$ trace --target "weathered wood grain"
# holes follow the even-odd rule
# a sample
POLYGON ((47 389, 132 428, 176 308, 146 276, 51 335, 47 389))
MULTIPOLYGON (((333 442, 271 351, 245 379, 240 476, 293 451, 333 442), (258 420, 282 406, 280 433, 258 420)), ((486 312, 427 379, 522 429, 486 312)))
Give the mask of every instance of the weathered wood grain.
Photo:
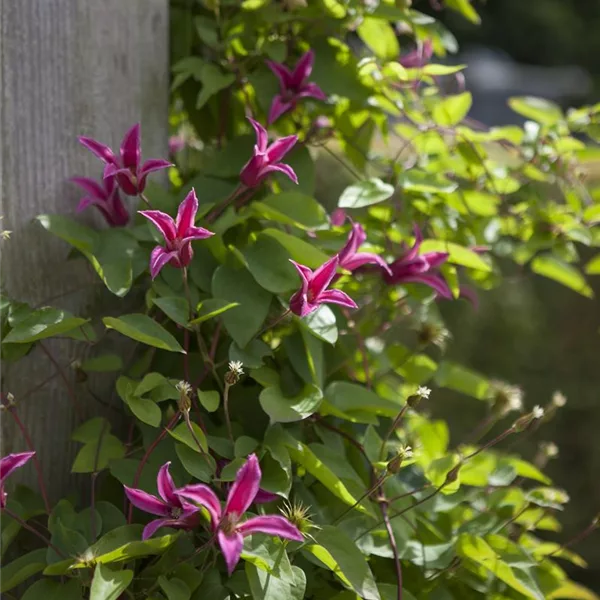
MULTIPOLYGON (((55 305, 81 314, 98 301, 98 286, 86 285, 98 281, 83 261, 66 261, 70 249, 31 220, 40 213, 73 214, 81 193, 67 179, 75 175, 100 176, 100 162, 78 144, 76 137, 85 133, 117 148, 124 131, 138 120, 142 123, 144 157, 167 157, 168 71, 168 0, 0 0, 1 121, 0 176, 2 228, 13 231, 10 240, 2 242, 2 286, 10 297, 38 305, 55 305)), ((74 449, 69 439, 75 420, 65 385, 59 376, 20 403, 18 398, 54 373, 54 367, 39 349, 17 364, 2 364, 2 391, 14 393, 21 418, 26 422, 38 450, 51 498, 72 489, 74 481, 69 472, 74 449)), ((2 453, 25 450, 24 442, 8 415, 2 417, 2 453)), ((47 346, 58 363, 65 366, 73 357, 74 347, 70 342, 49 342, 47 346)), ((78 398, 87 416, 97 411, 94 401, 78 387, 78 398)), ((18 477, 34 485, 34 469, 27 467, 18 477)), ((74 374, 67 369, 67 378, 72 379, 74 374)))

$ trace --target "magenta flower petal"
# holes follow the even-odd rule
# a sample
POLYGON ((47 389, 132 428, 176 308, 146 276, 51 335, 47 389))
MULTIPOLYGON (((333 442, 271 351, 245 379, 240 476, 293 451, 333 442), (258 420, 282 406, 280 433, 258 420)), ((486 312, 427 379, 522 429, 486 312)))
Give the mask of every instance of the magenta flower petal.
POLYGON ((431 252, 421 255, 426 261, 430 269, 436 268, 440 266, 447 261, 449 257, 449 253, 443 252, 431 252))
POLYGON ((267 491, 261 488, 260 487, 254 500, 254 504, 261 504, 273 502, 280 499, 279 495, 267 491))
POLYGON ((314 62, 315 54, 313 50, 311 49, 302 56, 297 63, 292 73, 292 78, 290 87, 299 88, 311 75, 314 62))
POLYGON ((476 291, 470 286, 462 285, 459 287, 460 293, 460 298, 464 298, 470 302, 475 310, 478 310, 479 306, 479 299, 476 291))
POLYGON ((342 267, 347 268, 346 263, 349 259, 355 255, 359 248, 366 240, 366 234, 360 223, 353 223, 352 228, 346 243, 338 254, 339 265, 342 267))
POLYGON ((114 154, 111 149, 107 146, 91 138, 83 136, 80 136, 78 139, 81 144, 89 150, 95 155, 103 161, 107 163, 116 163, 116 158, 114 154))
POLYGON ((157 210, 146 210, 137 212, 152 222, 161 233, 167 242, 173 242, 177 236, 176 226, 172 218, 167 214, 157 210))
POLYGON ((270 163, 277 163, 287 154, 296 143, 298 139, 297 135, 292 135, 278 139, 269 146, 266 152, 266 157, 270 163))
POLYGON ((280 172, 286 175, 290 180, 296 184, 298 184, 298 179, 294 171, 291 166, 281 163, 266 166, 262 172, 263 176, 271 172, 280 172))
POLYGON ((314 297, 320 296, 321 294, 330 283, 335 275, 339 262, 337 254, 314 271, 309 288, 314 297))
POLYGON ((164 265, 173 260, 178 258, 177 251, 167 251, 161 246, 156 246, 151 253, 150 262, 150 268, 151 278, 155 279, 164 265))
POLYGON ((446 281, 438 274, 424 274, 420 275, 409 275, 402 278, 402 283, 421 283, 430 287, 443 297, 449 299, 453 299, 452 293, 446 281))
POLYGON ((261 477, 261 472, 258 460, 255 454, 251 454, 245 463, 237 472, 235 481, 229 491, 225 508, 225 514, 235 514, 239 516, 246 512, 248 508, 252 503, 258 491, 261 477))
POLYGON ((124 136, 120 148, 120 153, 123 166, 136 172, 140 164, 141 152, 140 127, 138 122, 128 130, 124 136))
POLYGON ((298 292, 294 293, 290 299, 289 304, 290 310, 295 314, 301 317, 305 317, 306 316, 318 308, 319 304, 312 304, 308 303, 307 297, 306 293, 299 290, 298 292))
POLYGON ((298 99, 299 98, 311 97, 323 101, 327 100, 327 96, 317 84, 313 83, 307 83, 303 88, 297 95, 298 99))
POLYGON ((144 528, 142 535, 142 540, 145 540, 151 537, 156 531, 162 527, 173 527, 173 524, 177 524, 177 520, 170 519, 164 518, 166 519, 156 519, 149 522, 144 528))
POLYGON ((268 123, 270 124, 274 123, 277 119, 287 112, 293 109, 295 105, 293 101, 285 101, 281 95, 277 95, 273 97, 273 98, 269 112, 268 119, 268 123))
POLYGON ((180 238, 184 238, 188 229, 194 225, 196 214, 198 210, 198 202, 195 191, 192 187, 192 189, 181 203, 179 207, 175 223, 176 231, 176 237, 180 238))
POLYGON ((303 541, 304 539, 298 528, 282 516, 274 515, 268 515, 251 518, 237 526, 236 530, 244 536, 256 533, 263 533, 269 535, 297 541, 303 541))
POLYGON ((302 285, 303 289, 307 290, 309 282, 312 278, 313 274, 312 270, 304 265, 298 263, 291 259, 289 260, 298 272, 301 278, 303 283, 302 285))
POLYGON ((198 505, 205 507, 211 518, 211 525, 215 529, 221 520, 221 507, 219 499, 213 491, 207 486, 203 484, 192 484, 183 487, 177 491, 177 495, 198 505))
POLYGON ((175 493, 175 486, 169 471, 170 461, 162 465, 157 476, 157 483, 158 493, 165 503, 171 506, 180 506, 181 504, 180 500, 175 493))
POLYGON ((344 224, 346 217, 346 213, 345 209, 341 208, 336 208, 332 213, 330 218, 332 226, 341 226, 344 224))
POLYGON ((332 303, 344 306, 350 308, 354 309, 358 308, 357 304, 346 293, 340 290, 328 290, 321 293, 318 300, 322 303, 332 303))
POLYGON ((22 453, 16 453, 10 454, 0 459, 0 484, 17 469, 25 465, 35 454, 35 452, 24 452, 22 453))
POLYGON ((256 145, 260 153, 267 151, 268 138, 267 131, 260 123, 249 117, 247 117, 255 131, 257 139, 257 143, 256 145))
POLYGON ((82 189, 95 198, 98 199, 104 198, 105 194, 105 189, 96 181, 90 178, 82 177, 74 177, 69 180, 82 188, 82 189))
POLYGON ((186 242, 194 240, 199 240, 206 239, 214 235, 214 233, 204 228, 200 227, 190 227, 187 231, 185 236, 182 240, 182 242, 186 242))
POLYGON ((357 253, 340 265, 346 270, 353 271, 367 264, 375 264, 379 266, 391 275, 391 270, 383 258, 373 253, 357 253))
POLYGON ((145 512, 163 517, 170 516, 171 512, 169 506, 159 499, 143 490, 131 488, 124 486, 125 493, 132 504, 136 507, 145 512))
POLYGON ((291 86, 292 78, 292 74, 288 68, 285 65, 268 60, 266 62, 267 65, 276 76, 278 78, 281 90, 283 91, 291 86))
POLYGON ((243 538, 241 534, 235 532, 228 535, 222 531, 220 529, 217 534, 220 547, 223 554, 229 575, 233 573, 235 567, 239 561, 243 547, 243 538))
POLYGON ((150 159, 145 161, 139 171, 139 175, 140 179, 145 178, 149 173, 168 168, 173 166, 173 163, 166 160, 160 159, 150 159))

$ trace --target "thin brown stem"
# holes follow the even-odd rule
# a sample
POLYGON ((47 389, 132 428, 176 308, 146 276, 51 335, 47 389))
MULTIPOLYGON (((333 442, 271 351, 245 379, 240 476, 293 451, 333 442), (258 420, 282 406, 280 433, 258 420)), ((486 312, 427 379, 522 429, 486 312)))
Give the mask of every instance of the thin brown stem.
MULTIPOLYGON (((155 439, 148 448, 142 458, 138 466, 134 476, 132 487, 137 487, 144 467, 148 461, 151 455, 157 446, 166 436, 169 430, 171 430, 180 418, 181 414, 178 410, 166 426, 155 439)), ((133 513, 133 506, 130 502, 128 514, 128 524, 131 524, 133 513)))
POLYGON ((391 436, 397 428, 405 414, 408 409, 408 404, 405 404, 401 409, 396 417, 382 441, 379 454, 379 459, 383 460, 385 453, 386 444, 391 436))
POLYGON ((389 516, 388 509, 388 502, 380 502, 379 504, 383 519, 389 539, 393 554, 393 558, 395 565, 397 584, 397 600, 402 600, 402 586, 403 580, 402 573, 402 569, 399 556, 397 544, 389 516))
POLYGON ((95 541, 97 537, 96 516, 95 506, 96 482, 98 475, 98 466, 100 453, 103 439, 105 434, 108 430, 108 421, 104 421, 101 431, 99 435, 98 442, 95 452, 93 466, 93 470, 91 480, 90 515, 92 540, 95 541))
POLYGON ((221 204, 217 206, 207 215, 205 220, 209 224, 213 223, 237 198, 246 188, 243 184, 239 184, 233 191, 221 204))
POLYGON ((272 329, 282 321, 286 317, 290 314, 291 310, 292 309, 288 309, 285 311, 271 323, 264 326, 259 332, 256 336, 257 339, 261 337, 264 333, 270 329, 272 329))
POLYGON ((462 458, 463 463, 464 462, 474 457, 483 451, 500 442, 510 435, 516 432, 515 426, 511 426, 511 427, 500 434, 493 439, 482 446, 470 454, 462 458))
MULTIPOLYGON (((45 486, 44 480, 40 463, 36 453, 31 457, 36 471, 39 489, 42 496, 46 512, 49 515, 51 511, 51 507, 48 497, 47 490, 45 486)), ((33 444, 32 440, 26 427, 17 414, 15 406, 7 406, 7 410, 20 430, 27 446, 31 452, 35 452, 35 448, 33 444)))
POLYGON ((592 520, 592 522, 583 531, 576 535, 568 541, 563 544, 547 556, 550 557, 567 548, 571 546, 576 544, 581 541, 589 535, 596 529, 599 527, 598 516, 592 520))
POLYGON ((39 342, 39 346, 44 353, 53 365, 64 383, 72 403, 77 416, 81 421, 83 416, 79 404, 76 393, 64 371, 60 365, 55 359, 50 352, 42 342, 39 342))
POLYGON ((28 531, 33 534, 39 539, 47 546, 54 550, 60 557, 66 558, 66 555, 59 549, 48 539, 40 532, 34 528, 19 516, 8 508, 4 507, 1 511, 10 517, 14 520, 22 527, 28 531))
POLYGON ((223 393, 223 398, 224 412, 227 429, 229 439, 233 445, 234 441, 230 416, 229 409, 229 390, 231 386, 228 382, 225 382, 223 393))
POLYGON ((139 195, 140 199, 151 209, 153 208, 152 205, 144 193, 140 192, 139 195))

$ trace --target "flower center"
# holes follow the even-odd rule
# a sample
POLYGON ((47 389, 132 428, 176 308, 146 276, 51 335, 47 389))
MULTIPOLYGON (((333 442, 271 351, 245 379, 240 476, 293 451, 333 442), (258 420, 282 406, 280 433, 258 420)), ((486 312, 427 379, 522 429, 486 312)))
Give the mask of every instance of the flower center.
POLYGON ((235 513, 229 513, 224 516, 220 527, 222 531, 226 534, 233 534, 237 526, 238 521, 240 516, 235 513))
POLYGON ((173 507, 171 510, 171 517, 176 520, 180 518, 182 515, 183 511, 181 508, 177 507, 173 507))

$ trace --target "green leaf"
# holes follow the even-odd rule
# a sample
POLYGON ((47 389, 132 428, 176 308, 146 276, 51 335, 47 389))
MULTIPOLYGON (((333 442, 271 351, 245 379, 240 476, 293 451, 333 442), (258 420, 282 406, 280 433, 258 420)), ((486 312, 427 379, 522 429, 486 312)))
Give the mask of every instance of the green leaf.
POLYGON ((137 396, 141 396, 165 384, 170 385, 174 388, 173 384, 168 381, 161 373, 151 372, 146 374, 140 383, 136 385, 134 381, 126 378, 119 378, 117 381, 117 386, 119 389, 119 381, 123 381, 128 384, 126 389, 132 388, 133 392, 125 392, 125 396, 128 393, 137 396))
POLYGON ((319 459, 309 447, 288 435, 284 437, 284 444, 288 448, 289 454, 293 461, 301 465, 312 475, 318 480, 333 494, 349 506, 356 506, 357 511, 369 513, 367 508, 358 503, 358 499, 353 496, 341 480, 336 476, 334 472, 319 459))
POLYGON ((318 338, 330 344, 335 344, 338 338, 338 332, 335 315, 331 309, 325 305, 321 305, 317 310, 311 313, 302 319, 298 319, 303 327, 307 328, 310 332, 318 338))
POLYGON ((316 181, 316 170, 314 161, 307 146, 303 144, 297 144, 285 157, 284 162, 290 166, 296 174, 298 179, 298 184, 294 183, 285 175, 281 173, 276 173, 275 178, 280 187, 285 191, 290 190, 294 192, 299 191, 308 195, 313 195, 315 191, 316 181))
POLYGON ((126 230, 119 228, 104 230, 98 233, 91 253, 85 253, 97 273, 111 292, 120 297, 126 296, 131 287, 133 279, 132 264, 134 253, 138 246, 136 239, 126 230))
POLYGON ((173 297, 161 297, 153 298, 152 302, 157 306, 173 321, 181 326, 188 327, 189 315, 189 306, 187 300, 184 298, 175 296, 173 297))
POLYGON ((445 5, 461 14, 464 17, 471 22, 477 25, 480 24, 481 20, 475 9, 473 7, 470 0, 446 0, 445 5))
POLYGON ((76 579, 71 579, 64 582, 48 579, 43 579, 36 582, 30 587, 27 590, 22 597, 22 600, 82 600, 82 590, 81 583, 76 579))
MULTIPOLYGON (((444 484, 447 475, 459 462, 459 457, 454 454, 450 454, 436 459, 428 463, 418 460, 418 462, 423 462, 422 466, 424 470, 425 477, 431 482, 434 487, 438 488, 444 484)), ((457 479, 442 488, 442 493, 447 494, 452 494, 456 492, 460 486, 460 469, 457 479)))
POLYGON ((463 93, 451 96, 447 96, 442 99, 436 99, 432 112, 433 120, 439 125, 445 127, 450 127, 458 124, 467 116, 472 104, 472 96, 470 92, 463 92, 463 93))
POLYGON ((585 272, 590 275, 600 275, 600 254, 596 254, 586 265, 585 268, 585 272))
POLYGON ((525 117, 533 120, 545 125, 553 125, 565 118, 560 107, 555 103, 545 99, 531 96, 525 96, 523 97, 513 97, 509 98, 508 103, 512 110, 525 117))
POLYGON ((121 357, 115 354, 103 354, 105 355, 98 356, 85 360, 81 365, 81 369, 86 372, 104 372, 117 371, 123 369, 123 363, 121 357))
POLYGON ((307 384, 299 394, 292 398, 284 396, 279 386, 268 387, 262 391, 259 397, 260 403, 263 409, 269 416, 272 423, 279 422, 287 423, 302 420, 316 412, 323 398, 323 394, 320 388, 312 384, 307 384))
POLYGON ((253 210, 263 217, 274 221, 308 230, 318 229, 327 224, 328 218, 325 209, 313 197, 297 192, 290 191, 268 196, 261 201, 254 201, 251 206, 253 210))
POLYGON ((38 310, 32 311, 11 330, 3 339, 3 343, 29 343, 55 336, 62 335, 72 331, 88 322, 90 320, 72 316, 69 312, 49 307, 45 307, 38 310))
POLYGON ((486 272, 491 272, 491 268, 477 253, 470 249, 455 243, 446 241, 429 239, 424 241, 421 245, 420 252, 422 254, 430 252, 445 252, 449 253, 448 261, 451 263, 486 272))
POLYGON ((374 392, 358 384, 342 381, 336 381, 329 384, 325 391, 325 397, 333 406, 342 411, 350 414, 354 411, 364 411, 386 416, 391 417, 395 417, 402 407, 398 404, 389 400, 382 398, 374 392))
MULTIPOLYGON (((380 600, 380 595, 366 558, 358 548, 352 538, 339 528, 331 525, 325 525, 313 536, 318 545, 326 551, 330 558, 329 564, 325 563, 337 576, 342 575, 354 591, 365 600, 380 600)), ((313 552, 314 556, 320 557, 313 552)))
POLYGON ((397 38, 396 33, 391 25, 386 20, 370 17, 365 17, 357 29, 357 33, 362 40, 375 54, 378 58, 390 60, 396 59, 400 53, 400 49, 397 38))
POLYGON ((10 563, 2 566, 0 570, 0 592, 5 593, 12 589, 27 579, 43 570, 46 566, 46 548, 32 551, 19 557, 10 563))
POLYGON ((152 400, 135 396, 130 396, 127 401, 127 404, 135 416, 141 421, 153 427, 158 427, 161 422, 162 414, 160 409, 156 403, 152 400))
POLYGON ((161 575, 158 579, 158 584, 165 594, 168 600, 189 600, 191 597, 191 592, 185 582, 177 578, 168 579, 161 575))
POLYGON ((252 340, 244 349, 240 349, 235 342, 231 344, 229 351, 229 357, 230 361, 238 361, 242 362, 245 368, 256 369, 264 365, 264 357, 269 356, 272 354, 270 347, 261 340, 252 340))
POLYGON ((199 324, 216 317, 229 310, 240 306, 240 303, 236 302, 230 302, 214 298, 209 298, 199 304, 197 312, 198 316, 191 321, 190 324, 199 324))
POLYGON ((311 268, 315 268, 327 261, 330 257, 310 243, 300 238, 276 229, 267 228, 261 234, 270 236, 276 239, 289 253, 292 259, 311 268))
POLYGON ((85 422, 74 430, 71 436, 71 440, 87 443, 96 441, 103 431, 108 432, 110 431, 110 425, 106 419, 101 417, 96 417, 85 422))
POLYGON ((223 316, 223 322, 228 332, 240 348, 244 348, 259 331, 268 313, 272 295, 266 291, 255 281, 250 272, 245 269, 234 269, 225 265, 218 268, 215 272, 212 285, 214 295, 229 302, 238 302, 240 306, 231 311, 227 311, 223 316))
POLYGON ((59 215, 39 215, 36 219, 41 225, 45 229, 63 240, 75 248, 85 253, 91 252, 98 234, 97 232, 90 228, 69 218, 59 215))
POLYGON ((461 365, 447 361, 443 361, 439 366, 435 376, 436 383, 440 386, 458 391, 478 399, 485 399, 489 388, 489 383, 487 379, 477 373, 466 368, 461 365))
POLYGON ((196 104, 196 109, 201 109, 211 97, 220 91, 230 86, 235 80, 235 75, 232 73, 223 73, 220 68, 213 64, 209 63, 204 63, 199 70, 198 77, 202 84, 202 88, 198 96, 196 104))
POLYGON ((131 338, 141 343, 174 352, 186 353, 174 337, 160 325, 148 316, 143 314, 128 314, 118 318, 108 317, 103 317, 103 322, 107 328, 111 328, 126 336, 131 338))
POLYGON ((259 233, 255 243, 247 247, 243 254, 248 264, 248 268, 259 285, 269 291, 277 294, 291 291, 298 287, 298 274, 289 260, 289 255, 284 247, 272 237, 259 233))
POLYGON ((208 452, 208 446, 205 434, 199 426, 195 423, 190 423, 196 439, 195 440, 186 423, 182 423, 172 430, 167 430, 170 436, 176 440, 184 444, 196 452, 200 452, 196 438, 205 454, 208 452))
POLYGON ((90 600, 117 600, 121 595, 125 591, 132 581, 134 573, 130 570, 126 570, 116 571, 105 565, 101 564, 97 564, 95 568, 90 591, 90 600))
POLYGON ((342 208, 360 208, 376 204, 384 201, 390 198, 394 192, 394 187, 377 178, 372 178, 354 184, 346 188, 340 197, 337 205, 342 208))
POLYGON ((258 568, 250 562, 246 562, 245 567, 246 574, 252 595, 254 600, 303 600, 306 588, 306 575, 299 567, 291 566, 294 577, 294 582, 289 582, 281 579, 262 569, 258 568))
POLYGON ((594 295, 592 290, 581 273, 573 266, 550 254, 543 254, 536 257, 531 263, 531 267, 532 271, 547 278, 552 279, 588 298, 593 298, 594 295))
POLYGON ((205 409, 209 412, 215 412, 218 408, 220 404, 221 397, 219 391, 202 391, 198 389, 197 392, 199 401, 205 409))
POLYGON ((399 186, 406 191, 421 193, 446 194, 454 192, 458 188, 458 184, 450 180, 438 173, 430 173, 416 168, 412 168, 401 175, 398 182, 399 186))
POLYGON ((513 467, 519 476, 535 480, 547 485, 551 484, 551 479, 541 472, 537 467, 522 459, 515 457, 503 457, 499 462, 499 466, 502 464, 507 464, 513 467))
POLYGON ((85 444, 79 451, 74 460, 71 472, 76 473, 87 473, 98 472, 106 468, 112 460, 120 459, 124 457, 126 451, 122 442, 112 434, 104 433, 103 437, 98 436, 95 440, 85 444))
POLYGON ((175 448, 177 455, 180 460, 182 465, 187 472, 198 480, 208 483, 212 481, 216 471, 216 464, 212 456, 204 454, 202 455, 198 453, 197 446, 194 450, 184 444, 176 443, 175 448))
POLYGON ((459 556, 472 560, 477 564, 505 583, 513 589, 528 598, 535 600, 544 600, 544 597, 539 595, 537 591, 527 586, 517 578, 512 568, 505 562, 501 558, 483 538, 466 533, 459 535, 456 547, 456 551, 459 556))

